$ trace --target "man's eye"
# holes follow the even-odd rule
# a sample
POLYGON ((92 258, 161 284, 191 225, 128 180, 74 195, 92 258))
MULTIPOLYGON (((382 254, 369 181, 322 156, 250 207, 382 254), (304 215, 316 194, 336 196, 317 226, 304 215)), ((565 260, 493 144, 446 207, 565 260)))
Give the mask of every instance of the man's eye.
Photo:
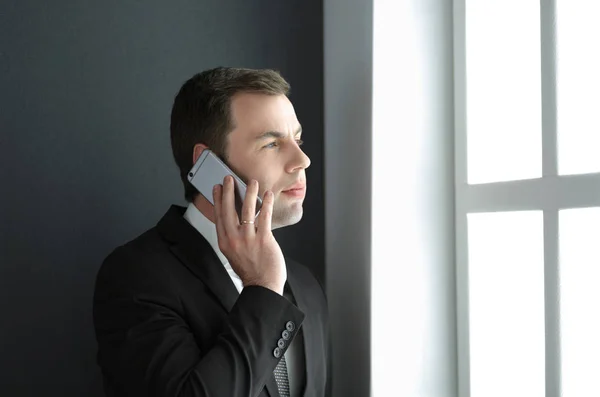
MULTIPOLYGON (((278 146, 278 143, 275 141, 264 146, 263 148, 274 148, 278 146)), ((304 141, 300 139, 297 139, 296 142, 299 146, 303 145, 304 141)))

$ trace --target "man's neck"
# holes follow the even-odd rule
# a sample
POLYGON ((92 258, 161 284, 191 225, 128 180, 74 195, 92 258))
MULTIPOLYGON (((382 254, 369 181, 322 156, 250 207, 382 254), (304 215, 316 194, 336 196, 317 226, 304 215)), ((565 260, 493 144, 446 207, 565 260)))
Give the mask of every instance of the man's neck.
POLYGON ((194 199, 193 203, 198 210, 209 220, 214 224, 216 223, 213 206, 209 201, 200 194, 194 199))

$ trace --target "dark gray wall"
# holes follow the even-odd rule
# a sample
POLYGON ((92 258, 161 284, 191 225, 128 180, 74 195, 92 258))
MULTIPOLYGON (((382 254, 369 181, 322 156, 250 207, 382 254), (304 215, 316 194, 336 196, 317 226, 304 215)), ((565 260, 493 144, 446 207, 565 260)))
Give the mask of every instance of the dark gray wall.
POLYGON ((0 395, 13 397, 46 395, 81 396, 101 396, 99 370, 95 363, 95 347, 91 311, 94 277, 103 258, 115 247, 153 226, 171 203, 183 204, 182 189, 170 151, 168 129, 171 103, 181 84, 194 73, 219 65, 278 68, 292 85, 292 99, 305 132, 305 148, 312 161, 304 219, 298 226, 276 232, 285 252, 308 265, 322 280, 324 273, 322 146, 323 136, 322 1, 211 0, 193 1, 53 1, 14 0, 1 2, 0 11, 0 234, 0 395))

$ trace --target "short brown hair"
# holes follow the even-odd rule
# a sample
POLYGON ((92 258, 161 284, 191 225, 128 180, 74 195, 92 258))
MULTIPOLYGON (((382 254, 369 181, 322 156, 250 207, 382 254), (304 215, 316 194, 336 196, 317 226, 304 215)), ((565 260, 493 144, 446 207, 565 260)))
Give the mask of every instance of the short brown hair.
POLYGON ((268 69, 251 69, 218 67, 198 73, 184 83, 175 98, 171 113, 170 132, 172 150, 185 190, 185 199, 191 202, 199 192, 187 181, 187 175, 193 164, 193 149, 196 144, 203 143, 225 161, 227 157, 227 150, 228 134, 235 128, 231 115, 231 100, 234 95, 244 92, 251 92, 269 95, 289 95, 290 85, 277 71, 268 69))

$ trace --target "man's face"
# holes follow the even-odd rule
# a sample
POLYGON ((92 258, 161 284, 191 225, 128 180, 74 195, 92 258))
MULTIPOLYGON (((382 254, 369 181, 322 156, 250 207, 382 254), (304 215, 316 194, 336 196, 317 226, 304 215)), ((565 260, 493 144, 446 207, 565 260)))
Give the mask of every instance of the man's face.
POLYGON ((228 164, 236 174, 246 181, 256 179, 259 183, 259 196, 263 197, 265 190, 271 190, 274 194, 274 203, 272 219, 273 229, 294 224, 301 220, 303 212, 302 206, 306 192, 306 177, 305 170, 310 164, 310 160, 301 149, 301 127, 291 103, 285 95, 272 96, 259 94, 243 93, 232 97, 231 111, 234 130, 229 134, 227 154, 228 164))

